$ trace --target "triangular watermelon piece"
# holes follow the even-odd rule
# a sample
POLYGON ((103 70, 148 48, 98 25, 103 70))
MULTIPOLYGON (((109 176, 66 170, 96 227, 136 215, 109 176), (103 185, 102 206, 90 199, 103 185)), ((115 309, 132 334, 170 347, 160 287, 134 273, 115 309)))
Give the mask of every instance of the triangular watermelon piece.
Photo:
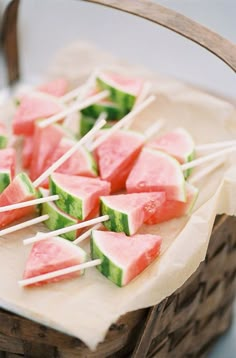
POLYGON ((121 287, 127 284, 137 276, 159 255, 162 240, 160 236, 156 235, 136 235, 129 237, 122 233, 117 233, 104 231, 92 230, 91 247, 91 255, 93 259, 101 259, 102 261, 101 265, 97 266, 98 270, 105 276, 117 285, 121 287))
MULTIPOLYGON (((1 194, 0 197, 0 206, 5 206, 13 204, 19 203, 37 198, 37 193, 32 183, 28 177, 26 173, 19 173, 1 194)), ((36 207, 31 206, 27 207, 4 212, 0 214, 0 227, 6 226, 14 221, 19 219, 34 212, 36 207)))
POLYGON ((158 207, 153 215, 148 218, 145 222, 145 224, 152 225, 157 224, 176 218, 178 218, 185 215, 189 215, 191 212, 198 196, 198 189, 192 185, 187 182, 186 183, 186 188, 187 200, 188 201, 184 202, 173 200, 166 200, 158 207))
POLYGON ((142 192, 150 192, 165 191, 167 199, 171 200, 186 201, 185 180, 179 163, 172 157, 160 151, 147 148, 144 148, 130 173, 126 183, 127 193, 142 192))
POLYGON ((93 178, 78 176, 74 176, 58 173, 53 173, 50 178, 50 192, 53 194, 59 194, 60 199, 56 201, 56 205, 62 210, 73 217, 78 219, 83 220, 94 210, 96 210, 99 206, 99 197, 103 195, 109 195, 110 191, 110 183, 103 180, 97 178, 93 178))
POLYGON ((28 136, 33 134, 34 130, 35 121, 49 117, 63 110, 64 106, 60 102, 58 99, 50 95, 38 92, 34 92, 23 97, 13 119, 13 133, 17 135, 24 135, 28 136))
POLYGON ((60 97, 66 94, 68 90, 69 86, 69 85, 68 81, 64 78, 58 78, 56 79, 45 83, 37 87, 37 90, 54 96, 56 97, 60 97))
POLYGON ((4 190, 10 183, 14 177, 15 173, 16 159, 16 153, 14 148, 8 148, 0 150, 0 192, 1 194, 4 190))
MULTIPOLYGON (((189 132, 182 128, 177 128, 160 137, 156 138, 148 143, 148 147, 159 150, 163 151, 172 156, 181 164, 191 161, 195 158, 195 145, 193 140, 189 132)), ((185 173, 185 177, 190 176, 190 171, 185 173)))
MULTIPOLYGON (((82 221, 74 218, 69 215, 58 208, 54 202, 46 202, 40 205, 40 214, 43 215, 48 214, 49 216, 48 220, 44 221, 44 224, 51 230, 56 230, 82 222, 82 221)), ((82 229, 71 231, 62 235, 61 236, 66 239, 73 241, 74 240, 85 230, 87 230, 87 228, 83 229, 82 229)), ((50 194, 48 190, 39 187, 39 191, 42 197, 48 197, 50 194)), ((89 220, 97 216, 98 212, 98 211, 97 207, 95 210, 91 212, 85 220, 89 220)))
POLYGON ((151 216, 155 213, 159 206, 163 204, 165 200, 165 193, 136 193, 132 194, 124 194, 108 196, 103 196, 100 198, 101 202, 101 215, 109 215, 109 220, 104 223, 105 227, 109 230, 117 232, 123 232, 128 235, 132 235, 135 234, 145 221, 151 216))
POLYGON ((32 180, 37 179, 44 171, 46 160, 52 155, 58 144, 62 138, 65 134, 63 127, 57 124, 53 124, 43 128, 40 126, 40 122, 37 122, 35 126, 35 130, 33 138, 33 148, 31 164, 30 169, 30 176, 32 180))
MULTIPOLYGON (((92 155, 86 148, 81 146, 77 151, 70 156, 70 158, 65 161, 55 172, 62 173, 72 175, 78 175, 90 177, 97 177, 97 166, 95 161, 92 155)), ((72 148, 77 141, 67 138, 63 137, 55 149, 47 159, 45 162, 43 172, 55 162, 71 148, 72 148)))
POLYGON ((143 80, 136 78, 132 78, 116 73, 106 71, 108 72, 100 72, 97 77, 96 80, 98 88, 102 90, 109 90, 110 94, 110 100, 118 104, 123 111, 123 115, 129 112, 132 108, 135 102, 143 87, 143 80))
POLYGON ((115 192, 125 188, 125 183, 128 176, 134 164, 134 162, 138 156, 144 144, 145 138, 142 134, 132 131, 118 130, 104 141, 95 151, 95 155, 97 159, 98 163, 100 177, 104 180, 110 181, 112 190, 110 191, 115 192))
MULTIPOLYGON (((87 256, 84 250, 66 240, 59 237, 55 237, 49 239, 37 242, 33 246, 28 259, 26 265, 23 277, 25 279, 52 272, 62 269, 80 264, 86 261, 87 256)), ((31 286, 37 286, 48 283, 55 282, 62 280, 80 276, 85 272, 83 270, 61 276, 51 279, 43 281, 31 286)))
POLYGON ((0 149, 2 149, 6 148, 8 142, 8 138, 6 128, 4 124, 2 123, 0 123, 0 149))

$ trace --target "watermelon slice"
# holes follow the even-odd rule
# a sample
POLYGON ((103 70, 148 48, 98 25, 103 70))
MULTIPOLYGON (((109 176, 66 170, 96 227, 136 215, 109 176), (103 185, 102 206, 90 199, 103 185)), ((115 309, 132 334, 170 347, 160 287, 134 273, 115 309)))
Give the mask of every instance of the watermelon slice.
POLYGON ((128 78, 123 76, 119 74, 108 72, 102 72, 97 76, 96 80, 98 88, 102 90, 110 90, 110 100, 117 104, 122 110, 123 116, 129 112, 132 108, 134 104, 136 99, 140 93, 142 89, 143 85, 143 81, 141 79, 133 78, 128 78))
POLYGON ((101 202, 101 215, 109 215, 110 219, 104 223, 105 227, 109 230, 117 232, 123 232, 128 235, 134 235, 146 220, 155 213, 159 206, 164 204, 165 198, 165 193, 135 193, 133 194, 126 194, 107 196, 103 196, 100 198, 101 202))
POLYGON ((67 90, 68 92, 69 85, 68 81, 64 78, 58 78, 56 79, 51 81, 43 84, 37 87, 37 90, 54 96, 56 97, 60 97, 66 94, 67 90))
POLYGON ((74 176, 58 173, 53 173, 50 178, 50 192, 53 194, 59 194, 60 199, 56 201, 56 205, 62 210, 73 217, 78 219, 83 220, 94 210, 98 209, 99 205, 99 197, 103 195, 109 195, 110 191, 110 185, 108 182, 101 180, 97 178, 93 178, 78 176, 74 176))
POLYGON ((109 279, 117 285, 121 287, 126 285, 144 270, 159 254, 162 240, 160 236, 147 234, 145 235, 136 235, 128 237, 123 233, 117 233, 104 231, 92 230, 91 249, 91 255, 93 259, 101 258, 102 262, 101 265, 97 266, 98 270, 109 279))
POLYGON ((30 94, 23 97, 15 115, 13 119, 13 130, 14 134, 19 135, 24 135, 28 136, 33 134, 34 130, 34 125, 36 120, 46 118, 51 116, 63 110, 63 106, 58 99, 52 96, 42 93, 35 92, 30 94))
POLYGON ((2 149, 6 148, 8 142, 8 138, 5 125, 2 123, 0 123, 0 149, 2 149))
POLYGON ((0 150, 0 192, 1 194, 8 185, 9 185, 15 174, 16 156, 15 150, 12 148, 8 148, 0 150))
POLYGON ((32 158, 33 151, 34 145, 34 137, 32 136, 25 136, 23 140, 22 157, 22 165, 24 169, 28 169, 30 167, 32 158))
POLYGON ((168 200, 176 200, 185 202, 186 200, 185 180, 179 163, 174 158, 163 152, 146 148, 144 148, 141 153, 130 174, 126 182, 127 193, 142 192, 164 191, 168 200))
MULTIPOLYGON (((190 161, 195 158, 195 147, 194 142, 191 136, 184 128, 178 128, 160 137, 155 139, 149 143, 148 142, 148 147, 159 150, 163 151, 172 156, 182 164, 190 161)), ((185 172, 185 177, 189 176, 191 172, 190 170, 185 172)))
MULTIPOLYGON (((77 151, 56 170, 56 172, 72 175, 78 175, 90 177, 95 177, 98 175, 97 170, 97 165, 91 153, 84 147, 80 147, 77 151)), ((71 139, 63 137, 60 141, 59 144, 47 159, 44 166, 43 171, 45 171, 49 167, 56 161, 73 146, 76 142, 71 139)))
MULTIPOLYGON (((41 204, 41 215, 47 214, 49 215, 49 219, 43 222, 50 230, 55 230, 82 222, 82 221, 76 219, 70 216, 61 210, 56 206, 54 202, 49 202, 41 204)), ((76 231, 76 230, 60 235, 66 239, 73 241, 74 240, 82 233, 84 229, 80 229, 76 231)), ((46 197, 49 196, 49 191, 45 189, 41 188, 39 188, 40 193, 42 197, 46 197)), ((89 220, 93 218, 97 215, 98 210, 96 208, 96 212, 95 210, 90 213, 86 219, 87 220, 89 220)))
POLYGON ((162 203, 156 210, 154 214, 148 218, 145 222, 145 224, 152 225, 157 224, 176 218, 178 218, 185 215, 189 215, 191 212, 198 196, 198 189, 192 185, 186 182, 186 186, 187 200, 186 202, 177 201, 173 200, 167 200, 162 203))
MULTIPOLYGON (((27 261, 23 277, 25 279, 52 272, 62 269, 80 264, 86 261, 87 256, 84 250, 68 241, 63 239, 59 237, 55 237, 42 241, 36 242, 33 246, 27 261)), ((39 283, 30 286, 41 286, 39 285, 55 282, 62 280, 80 276, 84 273, 84 270, 79 271, 43 281, 39 283)))
MULTIPOLYGON (((19 173, 13 180, 4 191, 0 194, 0 207, 18 203, 30 200, 37 198, 37 193, 32 183, 28 177, 26 173, 19 173)), ((27 215, 32 214, 35 210, 35 206, 25 207, 26 208, 17 209, 1 213, 0 218, 0 227, 3 227, 11 223, 15 220, 17 220, 27 215)))
POLYGON ((35 126, 35 132, 33 138, 33 148, 31 164, 30 169, 30 176, 33 181, 40 176, 43 172, 45 167, 46 160, 50 157, 58 145, 60 141, 65 134, 65 132, 62 126, 56 124, 50 125, 44 128, 40 127, 40 122, 37 122, 35 126))
POLYGON ((98 162, 99 171, 101 179, 109 181, 111 184, 111 191, 114 192, 125 188, 125 183, 128 176, 134 164, 134 162, 138 156, 145 142, 145 138, 142 134, 132 131, 119 130, 117 131, 103 142, 95 151, 95 156, 98 162))

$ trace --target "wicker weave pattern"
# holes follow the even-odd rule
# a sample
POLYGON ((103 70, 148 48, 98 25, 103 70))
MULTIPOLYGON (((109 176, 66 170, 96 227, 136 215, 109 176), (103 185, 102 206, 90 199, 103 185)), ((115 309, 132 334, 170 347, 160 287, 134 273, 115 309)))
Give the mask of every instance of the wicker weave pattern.
MULTIPOLYGON (((223 216, 215 225, 208 250, 206 260, 200 265, 198 269, 183 286, 166 300, 163 312, 155 317, 153 336, 147 358, 178 358, 205 357, 213 341, 229 327, 232 315, 232 310, 236 289, 236 218, 223 216)), ((110 328, 106 340, 98 348, 96 352, 90 352, 81 341, 0 309, 0 358, 33 357, 45 358, 50 357, 70 358, 79 357, 95 357, 99 358, 112 357, 130 357, 137 342, 147 316, 148 310, 140 310, 126 315, 110 328)), ((140 356, 136 355, 135 358, 145 358, 140 356)))

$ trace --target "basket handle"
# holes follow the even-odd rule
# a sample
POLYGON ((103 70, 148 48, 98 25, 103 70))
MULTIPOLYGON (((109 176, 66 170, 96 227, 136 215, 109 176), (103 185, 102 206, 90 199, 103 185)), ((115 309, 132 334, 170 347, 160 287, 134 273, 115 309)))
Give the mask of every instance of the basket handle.
MULTIPOLYGON (((169 29, 189 39, 203 47, 217 56, 236 72, 236 45, 216 33, 196 22, 172 10, 147 0, 90 0, 81 0, 84 1, 100 4, 109 7, 132 14, 153 22, 169 29)), ((19 70, 17 32, 17 18, 19 2, 21 0, 8 0, 3 17, 2 34, 2 44, 8 71, 8 79, 10 85, 19 78, 19 70)))

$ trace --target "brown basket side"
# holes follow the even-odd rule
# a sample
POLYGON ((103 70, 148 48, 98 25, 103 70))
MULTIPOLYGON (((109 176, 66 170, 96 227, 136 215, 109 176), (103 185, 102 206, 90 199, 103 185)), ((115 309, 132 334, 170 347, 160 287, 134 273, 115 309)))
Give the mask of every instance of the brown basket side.
POLYGON ((104 342, 100 344, 95 352, 91 352, 81 341, 6 311, 0 310, 0 357, 18 357, 47 358, 58 357, 62 358, 87 357, 103 358, 108 357, 131 357, 139 358, 148 357, 163 358, 204 357, 213 341, 229 327, 232 315, 232 310, 236 289, 236 218, 223 216, 215 225, 208 249, 206 260, 200 265, 198 269, 179 290, 158 305, 150 309, 136 311, 123 316, 117 323, 111 326, 104 342), (151 330, 147 330, 151 323, 151 330))

